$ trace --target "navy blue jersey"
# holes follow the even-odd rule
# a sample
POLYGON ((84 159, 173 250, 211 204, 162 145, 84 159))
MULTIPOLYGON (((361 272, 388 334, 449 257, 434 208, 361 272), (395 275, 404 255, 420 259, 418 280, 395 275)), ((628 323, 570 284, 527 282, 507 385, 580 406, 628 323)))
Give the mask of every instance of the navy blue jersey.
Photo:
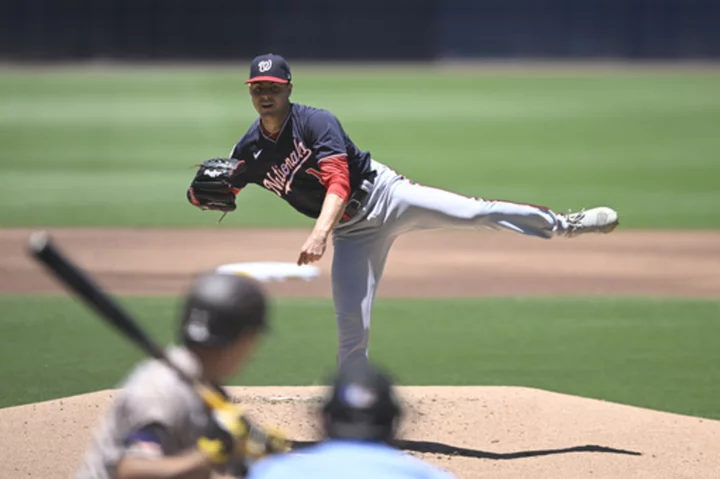
POLYGON ((235 187, 242 188, 252 182, 274 193, 286 201, 299 212, 313 219, 319 216, 327 191, 321 180, 319 166, 321 161, 342 156, 347 157, 350 180, 350 195, 354 193, 363 180, 370 172, 370 153, 359 150, 349 137, 336 117, 328 111, 299 104, 291 103, 290 113, 276 139, 268 137, 262 129, 259 117, 231 151, 231 157, 245 162, 247 169, 233 181, 235 187))

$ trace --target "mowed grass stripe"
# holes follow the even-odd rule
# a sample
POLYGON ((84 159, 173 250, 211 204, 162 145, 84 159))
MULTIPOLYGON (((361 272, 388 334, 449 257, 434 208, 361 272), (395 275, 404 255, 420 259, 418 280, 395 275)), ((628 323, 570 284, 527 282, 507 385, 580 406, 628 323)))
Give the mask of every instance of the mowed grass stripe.
MULTIPOLYGON (((720 124, 720 73, 711 72, 611 74, 605 73, 552 74, 547 72, 495 73, 425 69, 323 69, 323 73, 298 67, 293 100, 332 110, 361 149, 417 181, 469 195, 544 204, 560 211, 607 203, 621 211, 624 228, 715 228, 720 226, 720 164, 717 160, 720 142, 715 125, 720 124)), ((214 226, 214 215, 195 215, 183 194, 192 177, 192 165, 207 158, 226 155, 255 117, 243 82, 246 70, 181 68, 163 69, 113 69, 45 70, 43 74, 7 69, 0 73, 0 138, 4 153, 0 158, 0 175, 6 180, 0 193, 2 226, 100 226, 111 224, 134 226, 214 226)), ((224 220, 231 224, 254 226, 300 226, 308 223, 273 195, 253 194, 250 187, 241 194, 238 211, 224 220)))

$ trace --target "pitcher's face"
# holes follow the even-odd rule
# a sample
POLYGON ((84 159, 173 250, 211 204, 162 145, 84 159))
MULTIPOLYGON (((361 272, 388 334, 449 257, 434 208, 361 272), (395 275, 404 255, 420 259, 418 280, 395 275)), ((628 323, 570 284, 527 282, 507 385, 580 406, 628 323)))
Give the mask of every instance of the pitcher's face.
POLYGON ((249 89, 253 104, 256 110, 261 117, 278 115, 284 113, 287 109, 292 88, 292 84, 283 84, 275 82, 259 82, 250 84, 249 89))

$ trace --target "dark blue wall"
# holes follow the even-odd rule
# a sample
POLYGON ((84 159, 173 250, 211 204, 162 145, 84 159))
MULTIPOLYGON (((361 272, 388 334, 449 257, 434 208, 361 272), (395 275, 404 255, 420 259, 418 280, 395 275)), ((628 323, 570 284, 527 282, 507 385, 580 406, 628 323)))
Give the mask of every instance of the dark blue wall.
POLYGON ((354 2, 338 0, 275 0, 269 1, 211 0, 0 0, 0 58, 21 60, 110 58, 127 59, 195 59, 206 60, 243 59, 269 51, 283 54, 293 59, 365 59, 504 58, 720 58, 720 0, 366 0, 354 2))
POLYGON ((720 57, 720 0, 484 0, 475 2, 463 0, 444 0, 439 20, 438 55, 456 57, 499 57, 552 58, 597 57, 634 58, 701 58, 720 57))

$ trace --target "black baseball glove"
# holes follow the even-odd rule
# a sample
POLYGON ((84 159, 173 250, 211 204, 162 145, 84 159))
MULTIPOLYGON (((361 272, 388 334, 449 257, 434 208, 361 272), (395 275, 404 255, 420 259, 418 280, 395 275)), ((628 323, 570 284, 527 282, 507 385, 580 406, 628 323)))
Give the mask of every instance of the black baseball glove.
POLYGON ((187 198, 189 202, 200 209, 221 211, 226 213, 236 210, 236 195, 239 190, 232 185, 232 178, 245 170, 245 162, 233 159, 213 158, 201 163, 195 177, 187 191, 187 198))

